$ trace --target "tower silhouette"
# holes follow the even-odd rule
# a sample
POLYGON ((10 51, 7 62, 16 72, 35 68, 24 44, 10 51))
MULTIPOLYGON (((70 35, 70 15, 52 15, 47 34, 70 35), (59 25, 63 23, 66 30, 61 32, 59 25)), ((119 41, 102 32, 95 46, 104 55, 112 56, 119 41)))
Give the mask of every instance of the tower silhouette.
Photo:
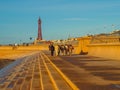
POLYGON ((38 41, 42 40, 42 35, 41 24, 41 20, 39 16, 38 23, 38 35, 37 40, 40 40, 38 41))

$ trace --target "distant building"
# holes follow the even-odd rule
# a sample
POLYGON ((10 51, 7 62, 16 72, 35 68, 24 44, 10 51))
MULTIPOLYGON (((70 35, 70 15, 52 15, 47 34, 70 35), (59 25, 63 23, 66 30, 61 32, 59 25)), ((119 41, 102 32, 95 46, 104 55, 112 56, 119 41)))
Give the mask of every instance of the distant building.
POLYGON ((109 34, 116 36, 120 36, 120 30, 115 30, 109 34))

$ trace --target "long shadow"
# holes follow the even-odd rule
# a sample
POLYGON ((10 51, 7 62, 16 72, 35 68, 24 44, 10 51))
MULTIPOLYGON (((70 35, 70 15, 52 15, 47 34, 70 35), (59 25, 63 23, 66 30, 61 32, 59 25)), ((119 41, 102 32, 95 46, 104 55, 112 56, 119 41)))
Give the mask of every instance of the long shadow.
POLYGON ((87 63, 89 62, 93 63, 91 62, 103 62, 108 63, 105 61, 112 61, 110 60, 105 60, 107 59, 103 60, 98 59, 100 60, 84 60, 87 58, 85 57, 82 58, 80 57, 75 58, 77 57, 73 58, 75 57, 68 57, 62 56, 60 57, 75 65, 81 68, 83 68, 88 71, 92 74, 96 76, 99 76, 103 78, 103 79, 115 81, 120 81, 120 75, 119 71, 120 72, 120 68, 109 66, 98 66, 100 65, 96 66, 98 65, 92 66, 88 66, 87 63), (118 72, 114 72, 116 73, 112 72, 114 71, 117 70, 118 72), (108 71, 110 72, 107 72, 108 71))
POLYGON ((92 72, 92 74, 94 74, 96 76, 100 76, 105 79, 110 80, 114 80, 112 81, 116 80, 114 81, 120 81, 120 73, 119 72, 115 73, 109 72, 92 72))
POLYGON ((80 90, 120 90, 120 85, 119 84, 115 84, 103 85, 98 85, 86 83, 78 83, 79 85, 80 90))

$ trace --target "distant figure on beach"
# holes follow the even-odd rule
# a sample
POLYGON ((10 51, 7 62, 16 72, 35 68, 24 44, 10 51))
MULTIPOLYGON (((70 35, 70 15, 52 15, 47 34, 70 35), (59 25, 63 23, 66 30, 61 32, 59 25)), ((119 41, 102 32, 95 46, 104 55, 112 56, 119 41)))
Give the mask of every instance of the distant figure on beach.
POLYGON ((17 48, 17 44, 14 44, 12 48, 14 50, 18 49, 17 48))

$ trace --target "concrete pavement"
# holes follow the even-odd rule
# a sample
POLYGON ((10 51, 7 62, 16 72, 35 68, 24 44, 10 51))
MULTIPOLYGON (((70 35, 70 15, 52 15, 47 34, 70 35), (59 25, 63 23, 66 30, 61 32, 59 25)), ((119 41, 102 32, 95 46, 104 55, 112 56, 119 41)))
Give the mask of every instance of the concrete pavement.
POLYGON ((63 56, 50 56, 50 52, 46 51, 41 51, 31 55, 23 57, 17 60, 13 63, 9 65, 1 70, 0 71, 0 90, 120 90, 120 61, 116 60, 102 58, 85 55, 81 55, 63 56))
POLYGON ((77 55, 67 56, 63 56, 51 57, 47 51, 46 54, 57 67, 72 81, 80 90, 120 90, 120 61, 116 60, 102 58, 90 56, 84 55, 77 55))
POLYGON ((13 63, 4 68, 0 71, 0 90, 71 90, 75 87, 69 85, 64 78, 63 78, 52 64, 45 54, 41 52, 28 56, 22 58, 17 60, 13 63))

